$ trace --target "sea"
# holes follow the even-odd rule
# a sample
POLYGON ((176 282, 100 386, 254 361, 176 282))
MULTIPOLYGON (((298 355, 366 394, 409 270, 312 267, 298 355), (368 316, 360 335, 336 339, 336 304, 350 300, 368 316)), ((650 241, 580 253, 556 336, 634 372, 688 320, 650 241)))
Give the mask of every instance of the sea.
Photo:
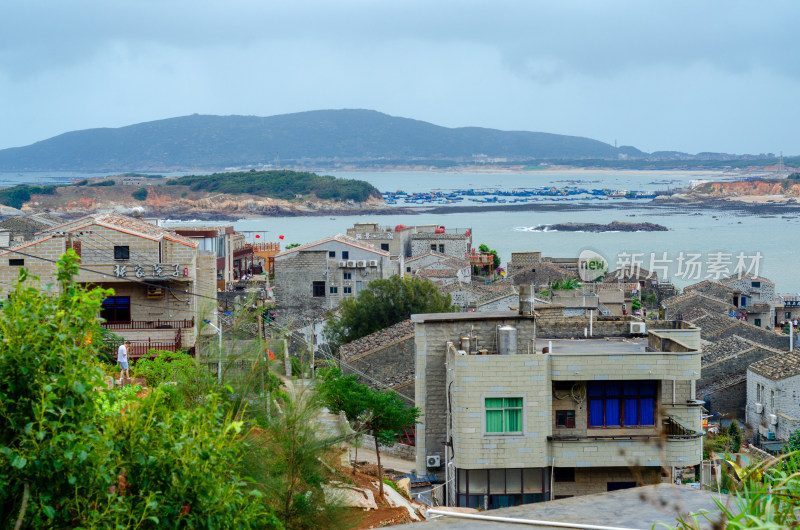
MULTIPOLYGON (((474 247, 483 243, 496 250, 505 263, 513 252, 538 251, 553 257, 576 257, 588 249, 600 253, 612 269, 618 266, 633 266, 656 271, 661 279, 671 281, 679 287, 705 279, 716 279, 739 272, 758 274, 774 282, 778 293, 800 294, 800 277, 797 272, 797 246, 800 218, 793 213, 744 213, 736 210, 694 209, 679 207, 656 207, 643 200, 576 201, 568 202, 545 199, 540 204, 565 205, 564 209, 555 208, 551 211, 496 210, 496 206, 460 212, 457 205, 434 205, 454 213, 423 213, 415 215, 373 215, 247 218, 233 222, 235 229, 245 233, 251 241, 281 241, 282 245, 308 243, 336 233, 343 233, 355 223, 374 222, 383 226, 436 224, 448 228, 471 229, 474 247), (613 221, 657 223, 666 227, 666 232, 613 232, 591 233, 547 230, 546 225, 569 222, 606 224, 613 221)), ((394 171, 322 172, 339 177, 366 180, 383 192, 426 192, 435 190, 494 189, 506 190, 574 186, 583 188, 652 191, 681 189, 702 181, 732 180, 759 174, 691 171, 538 170, 534 171, 394 171)), ((0 185, 65 183, 100 174, 66 173, 0 173, 0 185)), ((174 219, 183 223, 214 224, 188 219, 174 219)), ((398 200, 397 207, 409 207, 398 200)))

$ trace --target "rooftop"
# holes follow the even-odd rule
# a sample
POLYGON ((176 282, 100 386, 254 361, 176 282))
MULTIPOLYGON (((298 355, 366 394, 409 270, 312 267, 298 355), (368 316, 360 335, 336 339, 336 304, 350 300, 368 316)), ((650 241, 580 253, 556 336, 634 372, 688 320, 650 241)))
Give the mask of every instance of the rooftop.
POLYGON ((800 375, 800 355, 794 352, 785 352, 767 358, 749 365, 749 370, 755 373, 774 380, 778 380, 800 375))
POLYGON ((277 255, 278 258, 300 251, 312 249, 323 244, 335 241, 341 243, 387 257, 390 255, 388 251, 379 250, 372 245, 361 240, 342 234, 337 234, 332 236, 290 249, 285 250, 277 255))
POLYGON ((596 337, 598 338, 578 339, 560 339, 550 340, 546 338, 537 338, 536 345, 537 353, 541 353, 543 347, 548 347, 552 346, 550 353, 554 355, 592 355, 607 354, 611 351, 615 354, 632 354, 647 353, 647 340, 639 338, 634 339, 628 338, 612 338, 596 337))
POLYGON ((192 239, 182 236, 158 226, 129 216, 111 213, 99 213, 90 215, 48 229, 46 233, 63 232, 74 232, 89 226, 96 225, 157 241, 164 239, 170 240, 196 249, 197 245, 192 239))
MULTIPOLYGON (((729 498, 710 491, 696 490, 687 486, 674 486, 670 484, 658 484, 609 492, 505 508, 484 512, 483 515, 521 519, 533 519, 565 523, 574 523, 633 528, 658 528, 661 522, 671 528, 677 525, 676 514, 709 512, 709 517, 715 520, 719 509, 713 500, 718 499, 725 505, 729 498)), ((411 530, 429 528, 496 529, 520 529, 526 526, 510 522, 471 520, 446 516, 408 525, 400 526, 411 530)), ((551 525, 526 528, 552 529, 551 525)))

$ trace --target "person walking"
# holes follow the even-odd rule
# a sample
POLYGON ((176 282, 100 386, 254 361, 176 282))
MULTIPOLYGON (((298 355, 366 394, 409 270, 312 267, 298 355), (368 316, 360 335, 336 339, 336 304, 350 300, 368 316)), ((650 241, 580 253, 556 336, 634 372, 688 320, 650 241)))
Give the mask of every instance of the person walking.
POLYGON ((128 353, 128 348, 130 345, 130 341, 125 340, 118 349, 118 361, 121 370, 120 375, 120 384, 123 385, 125 380, 130 378, 129 374, 128 353))

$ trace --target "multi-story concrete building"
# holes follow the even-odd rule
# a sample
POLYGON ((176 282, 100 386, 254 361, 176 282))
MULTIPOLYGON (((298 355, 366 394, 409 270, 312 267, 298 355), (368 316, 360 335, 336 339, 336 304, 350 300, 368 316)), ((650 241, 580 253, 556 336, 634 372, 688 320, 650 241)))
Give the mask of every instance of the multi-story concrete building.
POLYGON ((734 304, 748 314, 748 321, 758 327, 773 328, 775 320, 775 284, 767 279, 757 276, 745 275, 740 277, 736 276, 721 280, 720 283, 736 291, 734 304))
POLYGON ((766 358, 750 365, 747 370, 747 404, 746 411, 747 423, 758 432, 761 441, 786 441, 792 433, 800 428, 800 356, 795 352, 786 352, 766 358))
POLYGON ((449 505, 493 508, 660 482, 675 466, 696 466, 702 459, 701 424, 701 402, 695 399, 695 384, 700 374, 700 329, 683 322, 659 321, 643 336, 642 322, 625 317, 564 317, 562 306, 550 305, 532 311, 528 295, 523 288, 518 312, 428 314, 414 315, 416 350, 416 406, 421 409, 422 423, 416 427, 417 474, 434 473, 448 484, 447 501, 449 505))
POLYGON ((39 233, 36 239, 0 253, 0 293, 7 293, 22 267, 46 282, 54 276, 57 259, 71 248, 81 257, 81 267, 77 282, 113 289, 115 293, 104 301, 100 315, 106 328, 132 341, 132 358, 144 356, 151 348, 169 350, 193 350, 197 341, 198 323, 206 319, 216 324, 216 256, 211 252, 199 250, 196 242, 175 233, 137 219, 115 214, 93 214, 39 233))
POLYGON ((283 251, 275 257, 276 313, 278 321, 287 324, 303 324, 314 319, 323 317, 326 313, 336 308, 344 298, 355 296, 373 280, 386 278, 399 272, 398 262, 390 259, 389 252, 378 249, 364 241, 357 240, 345 235, 339 234, 309 244, 283 251))
POLYGON ((408 227, 404 225, 397 225, 394 227, 382 226, 377 223, 356 223, 353 227, 347 229, 346 235, 358 240, 374 245, 378 249, 389 252, 391 256, 396 257, 402 256, 407 257, 411 257, 411 234, 415 232, 415 227, 408 227))
POLYGON ((470 262, 463 258, 458 258, 431 250, 406 259, 404 263, 405 273, 415 275, 422 278, 426 278, 441 287, 455 283, 471 283, 472 278, 470 262))

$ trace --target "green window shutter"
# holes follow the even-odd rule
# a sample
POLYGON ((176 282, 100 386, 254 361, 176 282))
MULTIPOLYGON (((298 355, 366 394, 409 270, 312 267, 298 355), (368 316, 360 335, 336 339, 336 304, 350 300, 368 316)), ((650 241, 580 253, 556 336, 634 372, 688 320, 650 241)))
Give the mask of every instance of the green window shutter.
POLYGON ((497 433, 504 432, 503 427, 503 410, 486 410, 486 433, 497 433))

